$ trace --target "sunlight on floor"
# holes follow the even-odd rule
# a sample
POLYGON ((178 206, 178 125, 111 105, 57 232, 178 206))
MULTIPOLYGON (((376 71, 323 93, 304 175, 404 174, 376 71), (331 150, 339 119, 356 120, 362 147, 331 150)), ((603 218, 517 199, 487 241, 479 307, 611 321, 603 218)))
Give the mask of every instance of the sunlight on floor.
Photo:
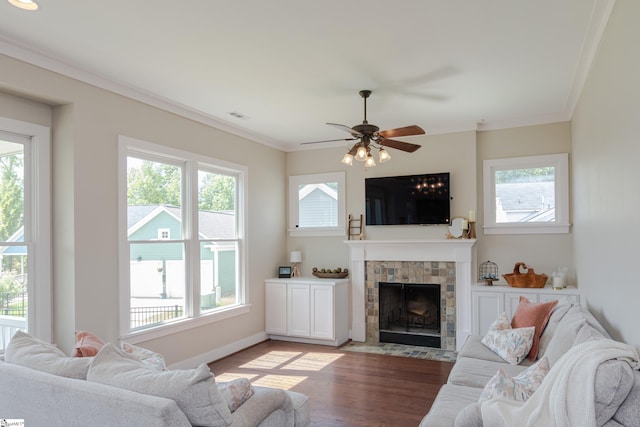
POLYGON ((215 375, 215 381, 218 382, 226 382, 241 378, 246 378, 250 380, 251 381, 260 375, 256 374, 234 373, 228 372, 230 373, 224 373, 219 375, 215 375))
POLYGON ((272 369, 277 367, 302 354, 301 352, 290 352, 276 351, 272 351, 260 357, 255 359, 248 363, 240 366, 241 368, 252 369, 272 369))
POLYGON ((252 382, 253 385, 260 386, 276 388, 285 390, 289 390, 308 378, 309 377, 303 376, 281 375, 266 375, 252 382))
POLYGON ((317 353, 307 353, 299 358, 284 366, 282 369, 318 371, 326 367, 344 355, 340 354, 317 353))

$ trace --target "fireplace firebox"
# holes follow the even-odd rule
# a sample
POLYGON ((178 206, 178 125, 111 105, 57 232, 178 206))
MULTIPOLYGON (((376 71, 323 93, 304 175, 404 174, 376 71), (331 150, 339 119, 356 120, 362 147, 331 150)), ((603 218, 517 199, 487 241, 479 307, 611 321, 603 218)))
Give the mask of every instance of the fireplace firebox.
POLYGON ((380 342, 384 342, 441 348, 441 297, 439 284, 401 283, 379 282, 379 328, 380 342))

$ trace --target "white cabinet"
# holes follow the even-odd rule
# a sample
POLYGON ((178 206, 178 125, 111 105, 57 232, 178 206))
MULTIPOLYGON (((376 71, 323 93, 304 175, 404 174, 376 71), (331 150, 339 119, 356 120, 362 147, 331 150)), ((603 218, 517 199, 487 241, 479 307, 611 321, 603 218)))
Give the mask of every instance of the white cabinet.
POLYGON ((526 297, 530 302, 535 303, 546 302, 556 300, 562 301, 579 302, 580 298, 579 291, 575 288, 566 288, 562 290, 554 290, 550 287, 540 288, 517 288, 506 286, 496 286, 472 285, 471 289, 472 297, 472 333, 478 335, 484 335, 493 321, 503 312, 506 312, 510 319, 515 312, 519 302, 520 296, 526 297))
POLYGON ((348 340, 348 329, 349 279, 293 278, 295 279, 269 279, 265 281, 265 325, 266 331, 272 339, 332 345, 340 345, 348 340))

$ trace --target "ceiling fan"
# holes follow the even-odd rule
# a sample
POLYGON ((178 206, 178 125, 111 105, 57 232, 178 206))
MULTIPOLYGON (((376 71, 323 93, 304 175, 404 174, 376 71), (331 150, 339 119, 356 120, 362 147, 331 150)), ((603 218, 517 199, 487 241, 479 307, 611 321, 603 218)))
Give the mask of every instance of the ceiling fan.
POLYGON ((367 98, 371 95, 372 91, 368 90, 361 90, 359 93, 364 101, 364 119, 362 123, 351 127, 334 123, 326 123, 329 125, 349 133, 353 137, 349 138, 326 140, 322 141, 306 142, 301 144, 313 144, 326 142, 360 140, 352 146, 342 160, 343 163, 351 165, 354 158, 360 161, 364 161, 367 167, 376 166, 375 161, 371 153, 371 147, 379 149, 379 160, 381 163, 390 159, 391 157, 384 147, 392 148, 411 153, 422 147, 420 145, 399 141, 391 138, 425 134, 425 131, 417 125, 413 125, 389 130, 380 131, 378 126, 368 123, 367 118, 367 98))

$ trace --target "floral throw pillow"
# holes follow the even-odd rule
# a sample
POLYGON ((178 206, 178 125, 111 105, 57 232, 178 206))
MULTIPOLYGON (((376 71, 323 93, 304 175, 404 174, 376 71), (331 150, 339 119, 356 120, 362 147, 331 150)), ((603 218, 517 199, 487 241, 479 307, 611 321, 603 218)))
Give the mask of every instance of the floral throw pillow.
POLYGON ((494 322, 490 325, 489 330, 503 330, 512 329, 511 322, 506 312, 502 312, 494 322))
POLYGON ((549 371, 549 365, 547 357, 543 358, 518 375, 512 378, 507 375, 503 369, 499 369, 498 371, 486 385, 483 390, 479 399, 479 402, 495 398, 501 398, 524 402, 535 392, 542 382, 549 371))
POLYGON ((231 412, 235 412, 240 406, 254 394, 254 389, 248 379, 244 378, 240 378, 227 382, 218 382, 217 387, 220 393, 226 402, 231 412))
POLYGON ((146 365, 157 370, 162 371, 167 369, 164 357, 160 354, 144 348, 125 342, 121 342, 121 349, 126 353, 132 356, 146 365))
POLYGON ((507 362, 513 365, 518 365, 523 361, 529 352, 533 343, 535 331, 535 327, 520 328, 501 330, 490 330, 483 338, 481 342, 501 357, 507 362))

